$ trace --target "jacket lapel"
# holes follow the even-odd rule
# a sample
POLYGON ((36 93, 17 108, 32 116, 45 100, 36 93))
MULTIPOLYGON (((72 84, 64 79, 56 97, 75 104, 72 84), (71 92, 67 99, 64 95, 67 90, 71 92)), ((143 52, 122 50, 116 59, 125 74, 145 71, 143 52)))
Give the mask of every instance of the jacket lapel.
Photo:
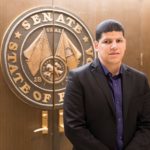
MULTIPOLYGON (((114 104, 112 98, 111 92, 106 78, 102 70, 101 70, 98 58, 94 60, 90 67, 92 74, 93 74, 100 89, 101 90, 102 90, 109 104, 111 109, 112 109, 113 114, 115 115, 115 109, 114 104)), ((131 87, 130 83, 133 83, 131 82, 132 80, 132 76, 131 78, 130 73, 126 65, 123 65, 124 71, 122 77, 122 89, 123 87, 122 91, 123 109, 123 118, 125 119, 127 115, 128 109, 131 93, 131 87)))
POLYGON ((131 88, 132 84, 131 86, 132 80, 132 76, 131 78, 130 73, 127 67, 128 66, 123 65, 125 71, 124 71, 122 79, 123 94, 122 98, 123 96, 123 116, 125 120, 127 115, 129 104, 130 98, 132 94, 131 91, 133 90, 131 88))
POLYGON ((97 83, 100 89, 101 90, 102 90, 109 104, 111 109, 112 109, 113 114, 115 115, 115 109, 111 93, 107 80, 102 70, 101 69, 98 58, 96 59, 95 59, 93 63, 92 63, 90 67, 92 74, 93 74, 95 79, 96 79, 96 83, 97 83))

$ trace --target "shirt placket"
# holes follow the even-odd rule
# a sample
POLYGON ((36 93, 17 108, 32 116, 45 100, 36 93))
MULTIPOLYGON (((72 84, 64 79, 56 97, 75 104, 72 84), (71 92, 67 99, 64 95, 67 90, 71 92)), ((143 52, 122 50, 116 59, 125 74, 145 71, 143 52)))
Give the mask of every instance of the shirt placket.
POLYGON ((121 87, 121 79, 117 78, 119 79, 115 78, 115 79, 112 78, 113 93, 114 99, 115 108, 116 112, 116 116, 117 130, 117 141, 118 145, 117 143, 118 147, 117 150, 121 150, 123 146, 123 138, 122 140, 123 134, 123 123, 122 108, 122 97, 121 92, 122 94, 121 87))

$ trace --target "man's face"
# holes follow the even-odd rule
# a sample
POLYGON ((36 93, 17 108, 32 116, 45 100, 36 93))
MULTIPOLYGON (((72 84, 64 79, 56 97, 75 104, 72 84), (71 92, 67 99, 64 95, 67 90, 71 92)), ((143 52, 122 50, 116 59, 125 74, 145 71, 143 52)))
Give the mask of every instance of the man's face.
POLYGON ((122 32, 118 31, 111 31, 113 32, 109 32, 103 33, 101 38, 98 43, 97 41, 95 44, 95 47, 98 52, 98 54, 99 58, 104 65, 114 65, 121 64, 122 62, 123 57, 126 49, 126 41, 124 37, 122 32))

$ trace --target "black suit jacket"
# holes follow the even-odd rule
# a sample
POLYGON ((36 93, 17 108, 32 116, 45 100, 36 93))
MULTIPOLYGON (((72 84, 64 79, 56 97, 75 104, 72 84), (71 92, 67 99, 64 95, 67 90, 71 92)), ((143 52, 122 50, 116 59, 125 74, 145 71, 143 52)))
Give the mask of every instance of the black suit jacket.
MULTIPOLYGON (((103 72, 100 67, 98 59, 95 59, 93 63, 85 65, 74 70, 70 71, 68 78, 68 82, 65 94, 64 103, 64 121, 65 133, 66 135, 73 145, 73 150, 115 150, 116 130, 116 126, 115 109, 110 90, 107 80, 103 72)), ((144 74, 136 70, 125 65, 123 65, 125 71, 124 71, 122 75, 123 95, 123 110, 124 132, 124 150, 150 150, 150 92, 148 82, 144 74)))

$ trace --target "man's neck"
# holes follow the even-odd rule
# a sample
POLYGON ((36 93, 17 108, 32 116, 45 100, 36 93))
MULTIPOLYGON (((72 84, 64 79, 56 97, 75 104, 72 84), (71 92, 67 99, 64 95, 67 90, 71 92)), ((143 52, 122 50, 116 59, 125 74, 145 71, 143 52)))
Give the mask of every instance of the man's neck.
POLYGON ((102 65, 104 65, 112 75, 113 76, 118 75, 120 70, 121 63, 113 64, 107 64, 102 61, 101 60, 102 65))
POLYGON ((120 70, 120 66, 122 65, 108 65, 110 66, 106 66, 106 67, 108 70, 112 75, 113 76, 118 75, 120 70))

